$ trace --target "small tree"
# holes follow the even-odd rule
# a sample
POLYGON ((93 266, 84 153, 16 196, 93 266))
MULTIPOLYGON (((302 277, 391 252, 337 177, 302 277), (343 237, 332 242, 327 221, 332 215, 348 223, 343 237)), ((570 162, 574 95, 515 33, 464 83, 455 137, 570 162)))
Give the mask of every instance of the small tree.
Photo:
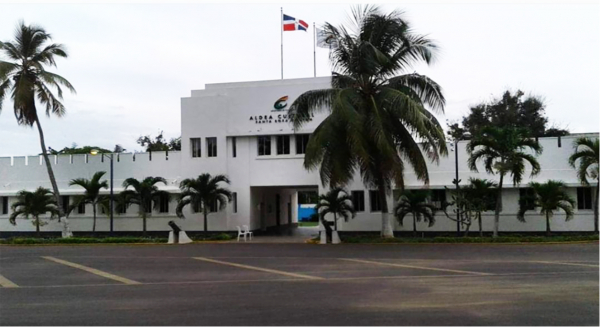
POLYGON ((159 190, 156 184, 160 183, 167 184, 166 180, 161 177, 147 177, 140 181, 134 178, 128 178, 123 183, 124 191, 119 194, 121 199, 117 202, 120 207, 129 205, 130 204, 137 204, 139 208, 139 215, 143 220, 143 235, 146 236, 147 227, 146 220, 149 212, 153 206, 154 202, 154 207, 158 207, 160 197, 170 198, 170 194, 165 191, 159 190))
POLYGON ((176 210, 177 217, 184 218, 183 209, 186 205, 192 205, 192 210, 202 210, 204 219, 204 232, 207 232, 208 219, 209 209, 213 204, 218 205, 219 210, 225 209, 227 202, 231 202, 232 196, 231 191, 226 188, 221 187, 219 183, 229 184, 230 180, 224 175, 216 175, 214 177, 207 173, 199 175, 196 179, 184 179, 180 184, 181 192, 176 210))
POLYGON ((572 219, 574 215, 573 207, 575 202, 566 192, 564 182, 558 181, 550 180, 542 184, 535 182, 529 184, 533 190, 533 196, 529 197, 521 198, 519 202, 520 208, 517 217, 520 221, 525 222, 525 212, 534 208, 539 207, 540 209, 540 214, 546 218, 546 233, 549 237, 551 233, 550 222, 555 210, 562 209, 566 214, 566 221, 572 219), (533 203, 533 206, 528 206, 529 203, 533 203))
POLYGON ((153 140, 150 135, 142 136, 139 137, 136 142, 146 149, 146 151, 180 151, 181 149, 181 137, 176 138, 172 138, 168 142, 163 135, 163 131, 161 131, 153 140))
POLYGON ((40 221, 39 216, 50 212, 50 220, 56 216, 59 216, 59 211, 53 193, 48 189, 39 186, 34 192, 23 190, 18 193, 16 201, 11 206, 13 211, 9 218, 9 222, 13 225, 16 225, 16 218, 22 216, 28 220, 30 215, 35 219, 31 222, 36 228, 36 236, 40 238, 40 226, 46 225, 47 223, 40 221))
POLYGON ((400 197, 399 201, 394 210, 396 217, 401 225, 403 225, 403 220, 406 215, 412 214, 413 218, 413 235, 417 236, 417 230, 416 223, 422 219, 428 222, 429 227, 433 226, 435 222, 435 214, 436 210, 435 206, 429 203, 428 199, 430 196, 430 192, 422 190, 405 190, 400 197))
POLYGON ((593 139, 582 137, 575 140, 574 145, 575 152, 570 156, 569 161, 570 165, 575 169, 576 164, 579 164, 577 172, 578 177, 582 184, 589 186, 588 177, 596 180, 596 191, 594 197, 594 231, 598 233, 599 198, 600 190, 599 168, 600 146, 599 138, 593 139))
POLYGON ((85 189, 84 194, 75 197, 72 206, 76 207, 80 205, 91 204, 93 209, 93 225, 92 232, 95 233, 96 226, 97 208, 102 202, 105 202, 106 196, 100 195, 100 189, 108 189, 108 185, 107 180, 100 182, 100 180, 106 172, 104 171, 96 172, 90 180, 82 178, 74 179, 69 183, 70 187, 75 185, 83 187, 85 189))
POLYGON ((334 188, 325 194, 320 195, 317 204, 316 209, 323 224, 325 226, 324 219, 327 214, 333 214, 334 218, 334 230, 337 231, 337 219, 343 217, 346 222, 347 222, 349 218, 354 218, 356 214, 350 197, 344 189, 340 188, 334 188))
POLYGON ((479 233, 480 237, 483 237, 482 224, 482 212, 487 211, 493 206, 496 196, 496 192, 497 184, 486 179, 479 179, 471 178, 469 187, 467 190, 467 197, 471 205, 471 209, 475 212, 475 217, 478 221, 479 233))

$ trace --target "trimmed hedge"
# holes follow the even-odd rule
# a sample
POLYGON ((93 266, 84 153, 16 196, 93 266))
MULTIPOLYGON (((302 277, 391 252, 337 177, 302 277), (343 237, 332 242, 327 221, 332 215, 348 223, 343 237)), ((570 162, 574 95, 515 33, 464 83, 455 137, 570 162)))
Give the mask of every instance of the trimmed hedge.
POLYGON ((377 236, 341 236, 343 242, 346 243, 536 243, 559 242, 597 241, 599 240, 599 236, 597 235, 569 235, 545 236, 501 236, 497 238, 487 237, 443 237, 421 238, 408 237, 388 238, 381 238, 377 236))
MULTIPOLYGON (((38 244, 109 244, 154 243, 167 243, 168 239, 167 238, 145 237, 112 237, 96 238, 90 237, 52 238, 33 238, 13 237, 15 238, 0 239, 0 244, 6 244, 25 245, 29 244, 33 245, 38 244)), ((193 237, 192 239, 199 242, 206 241, 223 241, 230 240, 233 238, 230 234, 224 233, 219 234, 215 234, 208 237, 193 237)))

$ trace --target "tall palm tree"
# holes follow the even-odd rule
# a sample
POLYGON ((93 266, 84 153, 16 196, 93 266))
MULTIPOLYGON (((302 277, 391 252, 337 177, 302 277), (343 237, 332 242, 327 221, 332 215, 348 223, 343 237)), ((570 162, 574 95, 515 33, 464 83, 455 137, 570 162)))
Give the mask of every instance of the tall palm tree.
POLYGON ((356 214, 352 203, 352 199, 345 190, 338 188, 334 188, 325 194, 320 195, 317 203, 316 208, 320 218, 324 220, 325 216, 328 214, 333 214, 334 218, 334 230, 337 231, 337 224, 338 216, 343 217, 346 222, 350 218, 354 218, 356 214))
POLYGON ((139 209, 138 214, 143 220, 143 235, 146 235, 147 228, 146 219, 148 215, 148 211, 153 207, 158 207, 160 197, 170 198, 170 194, 164 190, 159 190, 156 184, 160 183, 167 184, 166 180, 161 177, 147 177, 140 181, 134 178, 127 178, 122 184, 125 190, 120 193, 120 201, 117 202, 121 206, 127 206, 131 204, 137 204, 139 209))
POLYGON ((36 227, 36 236, 40 238, 40 226, 47 224, 40 221, 39 216, 50 212, 50 218, 52 218, 59 215, 58 207, 51 191, 48 189, 42 187, 38 187, 34 192, 23 190, 18 193, 16 201, 11 206, 13 211, 9 218, 9 222, 13 225, 16 225, 16 218, 22 216, 27 220, 31 215, 34 219, 33 223, 36 227))
POLYGON ((402 226, 404 217, 410 213, 413 217, 413 235, 417 236, 417 228, 416 223, 422 219, 427 222, 429 227, 433 226, 435 222, 435 217, 436 209, 433 204, 429 203, 428 199, 430 196, 430 192, 422 190, 405 190, 400 197, 398 202, 394 210, 395 216, 400 224, 402 226))
POLYGON ((184 179, 180 184, 181 193, 178 204, 176 208, 176 213, 180 218, 184 218, 183 209, 186 205, 191 204, 194 210, 202 210, 204 219, 204 232, 207 232, 209 208, 214 204, 218 205, 219 210, 223 210, 226 206, 227 202, 231 202, 232 196, 231 191, 226 188, 221 187, 219 183, 229 184, 230 182, 227 176, 221 175, 211 176, 208 172, 200 175, 195 179, 184 179))
POLYGON ((470 156, 468 160, 468 164, 471 170, 478 171, 477 162, 482 159, 486 171, 491 174, 498 173, 500 176, 498 185, 493 234, 494 238, 498 237, 499 221, 499 217, 502 206, 502 192, 504 176, 508 174, 512 176, 513 186, 521 183, 524 174, 526 161, 531 167, 530 176, 536 175, 542 170, 535 156, 525 152, 526 148, 538 155, 542 152, 542 147, 533 139, 529 137, 527 131, 515 128, 506 128, 486 127, 468 143, 467 150, 470 156))
POLYGON ((589 177, 596 180, 596 192, 594 196, 594 231, 598 234, 598 220, 599 212, 598 210, 599 204, 598 200, 600 192, 599 165, 600 149, 600 143, 598 138, 592 139, 586 137, 582 137, 575 140, 574 144, 575 152, 570 156, 569 161, 570 164, 574 169, 578 161, 579 165, 577 174, 582 184, 589 185, 587 178, 589 177))
POLYGON ((519 202, 520 204, 520 208, 517 217, 520 221, 525 222, 525 218, 524 215, 526 211, 536 207, 540 207, 540 214, 546 217, 546 233, 549 237, 551 233, 550 222, 555 210, 562 209, 566 214, 566 222, 574 217, 574 210, 575 200, 568 195, 565 184, 560 181, 549 180, 545 183, 541 184, 536 182, 532 182, 529 184, 533 191, 533 196, 530 198, 521 198, 519 202), (530 208, 527 204, 530 200, 534 205, 530 208))
MULTIPOLYGON (((14 41, 0 42, 0 51, 6 55, 11 62, 0 60, 0 113, 4 99, 9 92, 18 124, 32 127, 36 124, 39 134, 41 147, 43 155, 59 213, 59 220, 64 217, 66 208, 62 208, 59 191, 48 155, 43 132, 37 111, 36 102, 45 107, 46 116, 55 115, 59 117, 65 116, 65 106, 58 100, 62 100, 62 86, 75 93, 73 86, 63 77, 45 70, 45 66, 56 66, 55 57, 68 57, 64 46, 60 44, 48 44, 52 37, 42 28, 35 25, 26 26, 22 20, 17 27, 14 41), (57 97, 52 93, 51 88, 57 88, 57 97)), ((63 237, 72 236, 68 227, 68 218, 63 218, 63 237)))
POLYGON ((342 187, 352 180, 357 169, 360 173, 366 186, 377 188, 381 200, 382 230, 382 237, 394 237, 386 199, 393 181, 398 188, 404 188, 404 172, 406 164, 410 165, 420 180, 429 183, 426 158, 437 162, 440 155, 447 154, 444 134, 440 124, 430 110, 439 113, 443 112, 445 100, 440 86, 428 77, 413 72, 407 73, 413 65, 422 62, 429 64, 433 61, 437 47, 434 42, 424 36, 413 33, 408 23, 397 10, 385 15, 375 6, 353 9, 354 27, 350 29, 325 24, 325 32, 336 41, 337 47, 330 52, 333 67, 331 88, 308 91, 298 97, 290 108, 289 114, 295 130, 311 119, 314 113, 325 111, 329 114, 314 131, 310 138, 305 152, 304 167, 308 169, 319 169, 322 184, 334 187, 342 187))
POLYGON ((83 195, 75 196, 73 206, 74 207, 84 204, 91 204, 93 209, 93 225, 92 232, 95 233, 96 225, 97 207, 103 203, 104 203, 107 197, 100 194, 100 189, 108 189, 108 183, 106 180, 99 182, 106 172, 104 171, 96 172, 90 180, 82 178, 73 179, 69 184, 71 186, 77 185, 83 187, 85 190, 83 195))
POLYGON ((495 192, 498 185, 492 181, 485 179, 470 178, 470 184, 466 191, 471 207, 475 214, 475 217, 478 221, 479 233, 480 237, 483 237, 482 222, 482 212, 487 211, 491 203, 492 205, 496 196, 495 192))

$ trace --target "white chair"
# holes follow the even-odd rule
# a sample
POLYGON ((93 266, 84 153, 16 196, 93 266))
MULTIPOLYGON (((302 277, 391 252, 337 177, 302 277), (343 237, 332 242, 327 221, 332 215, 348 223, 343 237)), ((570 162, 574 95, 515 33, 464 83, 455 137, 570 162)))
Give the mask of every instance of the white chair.
POLYGON ((244 231, 246 235, 249 235, 250 240, 252 240, 253 234, 253 232, 249 230, 249 226, 247 225, 243 225, 244 231))
POLYGON ((247 235, 250 235, 250 240, 252 236, 252 232, 249 231, 247 226, 245 225, 243 225, 244 231, 240 226, 236 226, 238 231, 237 241, 239 242, 240 240, 240 236, 243 236, 245 243, 247 240, 247 235))

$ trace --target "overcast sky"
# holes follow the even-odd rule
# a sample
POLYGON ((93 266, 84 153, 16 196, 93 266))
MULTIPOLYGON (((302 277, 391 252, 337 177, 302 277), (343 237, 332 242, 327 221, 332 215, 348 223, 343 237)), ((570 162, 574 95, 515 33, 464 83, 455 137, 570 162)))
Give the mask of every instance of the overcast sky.
MULTIPOLYGON (((101 146, 110 149, 120 143, 129 151, 143 150, 135 141, 140 135, 157 134, 161 129, 168 138, 180 136, 180 98, 189 96, 192 89, 200 89, 211 83, 280 79, 280 4, 247 5, 185 4, 38 4, 22 5, 0 4, 0 41, 12 40, 19 19, 43 26, 53 37, 54 42, 66 44, 70 58, 58 60, 58 68, 48 68, 69 80, 78 91, 75 95, 67 94, 64 101, 68 114, 62 118, 42 119, 47 145, 59 150, 72 144, 101 146)), ((544 97, 549 121, 573 132, 598 132, 600 100, 600 21, 598 4, 462 4, 412 4, 382 5, 385 10, 402 9, 417 32, 427 34, 438 43, 441 49, 436 63, 430 67, 418 66, 413 69, 432 78, 443 87, 447 102, 446 113, 440 120, 456 120, 468 112, 470 106, 501 95, 505 89, 518 90, 544 97)), ((351 4, 314 5, 302 4, 283 4, 285 14, 310 22, 310 32, 285 32, 284 37, 285 78, 313 77, 312 22, 344 24, 351 4)), ((10 101, 5 101, 0 117, 0 156, 39 154, 40 150, 37 130, 17 125, 10 101)), ((331 75, 327 49, 317 49, 317 76, 331 75)))

